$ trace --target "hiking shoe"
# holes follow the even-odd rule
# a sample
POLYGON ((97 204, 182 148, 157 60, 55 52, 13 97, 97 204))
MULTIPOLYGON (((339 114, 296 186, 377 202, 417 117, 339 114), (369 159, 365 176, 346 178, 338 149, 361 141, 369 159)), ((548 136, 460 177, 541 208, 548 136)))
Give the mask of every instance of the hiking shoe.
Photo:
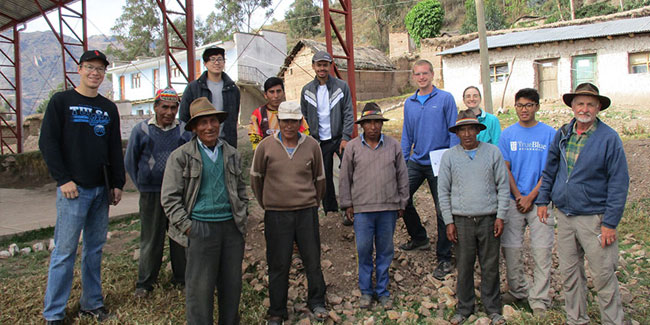
POLYGON ((343 213, 342 220, 342 224, 345 226, 351 226, 353 225, 353 221, 351 221, 346 217, 345 213, 343 213))
POLYGON ((507 292, 501 296, 502 304, 507 305, 519 304, 523 303, 526 299, 525 298, 521 298, 521 299, 516 297, 509 292, 507 292))
POLYGON ((422 241, 416 242, 414 240, 410 240, 406 243, 399 246, 400 249, 405 251, 418 250, 427 250, 431 247, 430 242, 428 238, 422 241))
POLYGON ((134 291, 134 296, 137 298, 143 299, 148 297, 151 291, 148 290, 144 288, 136 288, 135 293, 134 291))
POLYGON ((267 321, 267 325, 282 325, 283 323, 283 318, 279 316, 270 316, 267 321))
POLYGON ((500 314, 496 313, 493 313, 489 315, 490 321, 491 319, 491 324, 495 325, 499 325, 506 324, 506 321, 504 317, 500 314))
POLYGON ((388 310, 392 309, 393 305, 393 303, 392 299, 388 296, 380 296, 378 299, 378 301, 383 308, 384 310, 388 310))
POLYGON ((434 271, 433 274, 434 277, 439 280, 444 280, 445 276, 450 273, 452 272, 453 268, 450 262, 446 261, 441 261, 438 265, 434 271))
POLYGON ((457 313, 449 320, 450 324, 455 325, 462 325, 467 319, 467 317, 457 313))
POLYGON ((361 309, 367 309, 371 307, 372 303, 372 296, 367 294, 363 294, 360 298, 359 303, 361 309))
POLYGON ((80 310, 79 312, 80 316, 84 316, 93 318, 100 322, 111 318, 112 316, 105 307, 104 308, 103 306, 93 310, 80 310))

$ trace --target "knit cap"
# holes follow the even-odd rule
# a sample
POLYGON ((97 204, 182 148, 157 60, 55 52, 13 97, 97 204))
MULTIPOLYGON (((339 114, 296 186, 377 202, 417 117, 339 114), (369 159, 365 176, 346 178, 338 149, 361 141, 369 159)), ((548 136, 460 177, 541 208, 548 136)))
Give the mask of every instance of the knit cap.
POLYGON ((179 98, 177 93, 173 88, 169 87, 167 88, 158 90, 154 99, 155 100, 179 102, 179 98))

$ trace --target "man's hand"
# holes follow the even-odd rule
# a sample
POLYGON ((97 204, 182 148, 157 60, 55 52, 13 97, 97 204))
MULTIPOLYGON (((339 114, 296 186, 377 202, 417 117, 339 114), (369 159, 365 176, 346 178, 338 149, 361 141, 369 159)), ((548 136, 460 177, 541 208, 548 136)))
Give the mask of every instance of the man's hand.
POLYGON ((494 226, 494 237, 496 238, 500 237, 503 232, 504 226, 504 220, 502 219, 497 218, 495 221, 494 226))
POLYGON ((398 218, 403 218, 404 214, 405 214, 405 210, 403 209, 401 209, 397 211, 397 214, 398 218))
POLYGON ((606 228, 608 227, 602 226, 601 227, 601 247, 604 248, 612 244, 617 240, 616 235, 616 229, 606 228))
POLYGON ((548 207, 546 206, 538 206, 537 211, 537 215, 541 223, 547 224, 547 220, 549 216, 548 211, 548 207))
POLYGON ((341 140, 339 148, 339 154, 342 154, 348 142, 347 140, 341 140))
POLYGON ((113 198, 112 205, 116 205, 121 201, 122 191, 121 189, 115 188, 113 189, 111 189, 113 194, 113 198))
POLYGON ((348 221, 353 222, 354 220, 354 211, 353 207, 348 207, 345 212, 345 216, 348 221))
POLYGON ((446 231, 447 237, 451 242, 456 243, 458 242, 458 237, 457 230, 455 226, 455 224, 451 223, 446 226, 446 231))
POLYGON ((526 213, 532 210, 534 205, 533 205, 535 198, 530 195, 525 195, 527 196, 522 196, 516 200, 517 204, 517 208, 520 213, 526 213))
POLYGON ((69 181, 59 187, 62 193, 66 199, 74 199, 78 197, 79 195, 78 191, 77 186, 73 181, 69 181))

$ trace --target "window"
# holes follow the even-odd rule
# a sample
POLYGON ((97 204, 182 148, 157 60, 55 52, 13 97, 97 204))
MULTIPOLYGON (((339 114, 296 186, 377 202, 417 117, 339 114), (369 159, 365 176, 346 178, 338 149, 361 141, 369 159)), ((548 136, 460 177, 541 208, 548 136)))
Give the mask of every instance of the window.
POLYGON ((171 70, 172 78, 175 78, 180 77, 181 74, 179 70, 176 66, 172 66, 174 67, 171 67, 171 70))
POLYGON ((490 65, 490 78, 491 82, 498 82, 505 81, 508 76, 509 72, 508 65, 509 64, 506 63, 502 64, 490 65))
POLYGON ((141 82, 141 74, 139 73, 133 73, 131 76, 131 88, 133 89, 140 88, 141 82))
POLYGON ((641 52, 639 53, 629 53, 629 71, 631 74, 646 73, 650 73, 650 52, 641 52))

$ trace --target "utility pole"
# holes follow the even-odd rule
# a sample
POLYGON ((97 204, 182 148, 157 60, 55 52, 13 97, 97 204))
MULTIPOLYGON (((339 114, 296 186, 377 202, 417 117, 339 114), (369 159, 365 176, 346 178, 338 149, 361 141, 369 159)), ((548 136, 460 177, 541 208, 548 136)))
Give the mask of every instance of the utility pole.
POLYGON ((483 88, 483 96, 485 107, 485 111, 489 113, 493 113, 493 106, 491 88, 491 84, 489 68, 489 61, 486 34, 486 29, 484 11, 483 0, 475 0, 478 32, 479 36, 480 56, 481 63, 480 67, 481 75, 481 80, 483 88))

